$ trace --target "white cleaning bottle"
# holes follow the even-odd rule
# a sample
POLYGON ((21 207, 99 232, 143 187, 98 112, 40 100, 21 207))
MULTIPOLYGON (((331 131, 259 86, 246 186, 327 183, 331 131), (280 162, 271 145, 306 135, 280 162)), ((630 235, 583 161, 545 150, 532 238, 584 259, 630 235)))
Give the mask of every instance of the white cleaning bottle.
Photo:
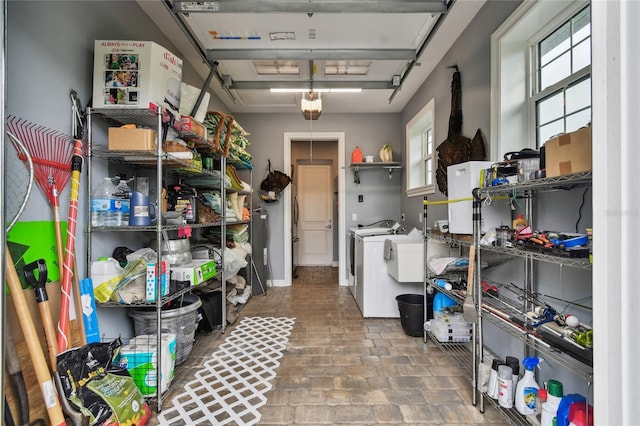
POLYGON ((538 357, 527 357, 521 362, 525 367, 525 372, 523 378, 519 380, 516 388, 515 401, 516 408, 522 415, 536 415, 540 413, 540 405, 538 399, 538 392, 539 386, 535 379, 534 370, 540 361, 538 357))

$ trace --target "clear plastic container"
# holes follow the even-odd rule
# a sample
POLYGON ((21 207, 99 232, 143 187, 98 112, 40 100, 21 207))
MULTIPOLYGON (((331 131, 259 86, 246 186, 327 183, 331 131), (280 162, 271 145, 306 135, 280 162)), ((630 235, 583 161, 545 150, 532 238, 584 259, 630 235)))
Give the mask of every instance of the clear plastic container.
POLYGON ((95 188, 92 192, 91 199, 91 206, 90 210, 92 226, 120 226, 122 222, 122 214, 121 201, 115 195, 118 191, 116 186, 112 182, 111 177, 105 177, 102 183, 95 188))
POLYGON ((130 199, 132 191, 128 185, 126 179, 120 179, 117 189, 116 197, 120 200, 121 204, 121 226, 128 226, 129 224, 130 199))

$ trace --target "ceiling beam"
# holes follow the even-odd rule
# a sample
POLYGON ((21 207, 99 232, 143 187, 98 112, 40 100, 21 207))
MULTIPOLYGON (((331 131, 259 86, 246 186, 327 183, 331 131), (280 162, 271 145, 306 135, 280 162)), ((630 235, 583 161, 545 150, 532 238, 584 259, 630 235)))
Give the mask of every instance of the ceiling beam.
POLYGON ((442 0, 432 0, 428 1, 420 0, 271 0, 267 1, 249 0, 189 1, 185 0, 173 0, 173 11, 179 13, 196 13, 201 12, 216 13, 343 13, 446 13, 446 2, 442 0))
POLYGON ((332 89, 361 88, 364 90, 378 90, 395 89, 391 81, 323 81, 313 80, 313 82, 305 81, 233 81, 228 88, 234 90, 267 90, 272 88, 285 89, 303 88, 308 87, 312 84, 313 88, 318 89, 332 89))
POLYGON ((408 60, 416 60, 417 54, 414 49, 209 49, 207 52, 207 61, 232 60, 408 60))

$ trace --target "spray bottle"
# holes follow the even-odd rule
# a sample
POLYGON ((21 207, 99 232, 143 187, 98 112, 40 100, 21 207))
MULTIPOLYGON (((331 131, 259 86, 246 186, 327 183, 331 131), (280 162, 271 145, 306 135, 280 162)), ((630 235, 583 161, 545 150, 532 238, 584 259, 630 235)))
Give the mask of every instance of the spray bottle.
POLYGON ((523 378, 518 382, 515 397, 515 402, 516 408, 522 415, 537 415, 540 411, 540 405, 538 401, 538 392, 539 386, 535 379, 534 372, 535 367, 539 364, 540 359, 536 357, 527 357, 521 362, 525 367, 525 372, 523 378))

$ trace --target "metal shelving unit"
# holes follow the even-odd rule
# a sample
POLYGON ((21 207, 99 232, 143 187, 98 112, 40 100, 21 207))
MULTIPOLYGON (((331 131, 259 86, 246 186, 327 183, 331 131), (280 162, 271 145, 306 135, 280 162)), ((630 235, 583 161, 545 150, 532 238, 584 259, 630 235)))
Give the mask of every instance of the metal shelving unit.
MULTIPOLYGON (((563 176, 532 180, 513 184, 482 188, 477 188, 473 191, 474 201, 474 242, 477 253, 477 261, 481 263, 481 253, 499 254, 507 257, 524 259, 524 282, 522 290, 524 294, 533 294, 535 283, 533 275, 533 263, 542 262, 588 270, 593 269, 589 259, 566 257, 520 247, 509 247, 480 246, 480 232, 481 202, 483 198, 506 195, 525 199, 525 211, 528 221, 532 224, 532 206, 534 195, 538 192, 566 190, 591 186, 592 172, 584 172, 563 176)), ((497 298, 483 295, 481 283, 482 275, 480 268, 476 268, 473 286, 473 292, 478 314, 476 340, 477 350, 473 358, 474 367, 477 369, 486 349, 483 344, 483 321, 487 320, 501 330, 524 343, 526 353, 538 353, 550 361, 555 362, 586 382, 588 388, 592 387, 593 367, 544 341, 532 327, 528 327, 528 319, 525 314, 532 309, 532 303, 525 298, 520 304, 501 295, 497 298)), ((492 399, 480 393, 479 411, 484 412, 484 403, 485 399, 498 408, 514 424, 529 424, 528 420, 514 409, 505 409, 492 399)), ((479 393, 477 385, 473 393, 479 393)))
MULTIPOLYGON (((166 114, 160 107, 156 110, 146 109, 97 109, 87 108, 88 144, 87 158, 88 193, 87 201, 91 199, 92 177, 92 163, 96 158, 107 162, 125 164, 134 168, 147 168, 156 170, 156 194, 162 194, 163 173, 170 171, 179 175, 213 175, 208 170, 196 171, 188 170, 190 165, 187 161, 177 158, 170 152, 163 152, 162 140, 163 126, 167 118, 166 114), (132 123, 157 130, 156 151, 110 151, 93 149, 92 126, 92 117, 98 117, 109 124, 117 126, 132 123)), ((88 225, 87 230, 87 270, 90 270, 92 258, 92 232, 156 232, 156 242, 157 264, 162 262, 161 242, 165 231, 175 231, 186 226, 194 228, 220 227, 223 238, 226 234, 225 209, 227 203, 222 203, 222 217, 219 221, 203 224, 171 225, 163 224, 161 207, 157 209, 155 226, 129 226, 113 227, 88 225)), ((185 288, 165 297, 158 297, 155 302, 142 302, 125 305, 109 302, 98 305, 102 307, 117 307, 121 308, 154 307, 157 314, 156 320, 158 340, 157 345, 161 348, 162 306, 190 292, 192 288, 185 288)), ((215 148, 211 141, 203 139, 192 133, 176 129, 180 136, 192 140, 199 152, 215 153, 215 148)), ((148 399, 150 403, 155 403, 157 411, 161 412, 162 400, 161 387, 158 385, 156 397, 148 399)), ((226 325, 226 298, 222 296, 222 323, 221 327, 223 333, 226 325)), ((226 279, 223 267, 220 268, 221 292, 226 295, 226 279)), ((220 166, 219 171, 223 177, 226 171, 226 159, 218 154, 220 166)), ((221 199, 225 199, 224 179, 221 179, 220 189, 221 199)), ((156 294, 161 294, 160 288, 161 284, 157 278, 156 283, 156 294)), ((224 266, 224 249, 221 248, 220 264, 224 266)), ((157 354, 157 364, 161 366, 161 355, 160 350, 157 354)), ((247 223, 240 221, 236 221, 232 223, 247 223)))

